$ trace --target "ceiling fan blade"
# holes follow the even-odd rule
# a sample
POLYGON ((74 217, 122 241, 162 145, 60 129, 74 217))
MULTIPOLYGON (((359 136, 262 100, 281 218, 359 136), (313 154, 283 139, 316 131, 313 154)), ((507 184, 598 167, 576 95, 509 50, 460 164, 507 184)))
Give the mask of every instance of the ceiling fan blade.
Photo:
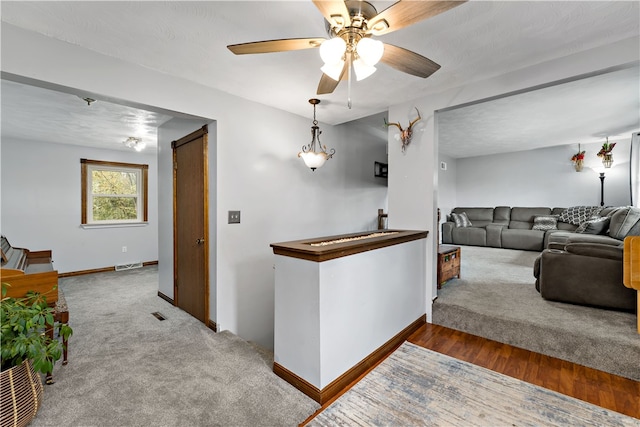
POLYGON ((466 0, 460 1, 399 1, 368 20, 369 33, 376 35, 386 34, 411 25, 423 20, 437 15, 466 2, 466 0))
POLYGON ((296 38, 294 39, 286 39, 251 42, 226 46, 236 55, 247 54, 270 53, 285 51, 299 50, 319 47, 326 38, 296 38))
POLYGON ((409 50, 389 44, 384 44, 384 53, 380 61, 400 71, 416 76, 424 78, 428 77, 440 68, 440 65, 423 56, 409 50))
MULTIPOLYGON (((319 95, 332 93, 336 88, 340 82, 333 79, 327 75, 323 73, 318 86, 317 93, 319 95)), ((340 76, 340 81, 345 77, 345 75, 350 62, 346 61, 340 76)))
POLYGON ((333 92, 336 88, 340 82, 334 80, 325 74, 323 73, 318 86, 317 93, 318 95, 329 94, 333 92))
POLYGON ((330 1, 322 0, 313 0, 314 5, 316 6, 325 18, 332 26, 342 28, 350 25, 351 21, 349 11, 344 1, 340 0, 334 0, 330 1))

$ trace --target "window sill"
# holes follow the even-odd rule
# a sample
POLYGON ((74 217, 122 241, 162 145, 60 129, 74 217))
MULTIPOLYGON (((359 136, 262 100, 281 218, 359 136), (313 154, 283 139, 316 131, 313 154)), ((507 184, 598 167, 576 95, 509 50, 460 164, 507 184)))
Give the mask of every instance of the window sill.
POLYGON ((80 227, 84 229, 110 228, 114 228, 137 227, 141 227, 148 226, 148 222, 138 222, 134 223, 119 223, 97 224, 81 224, 80 227))

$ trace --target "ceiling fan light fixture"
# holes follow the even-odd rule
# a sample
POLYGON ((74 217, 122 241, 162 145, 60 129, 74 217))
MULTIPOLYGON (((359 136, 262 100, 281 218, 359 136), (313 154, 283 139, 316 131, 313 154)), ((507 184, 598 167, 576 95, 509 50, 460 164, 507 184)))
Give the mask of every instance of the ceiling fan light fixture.
POLYGON ((145 141, 144 143, 141 138, 133 137, 128 137, 123 143, 126 147, 134 149, 138 152, 142 151, 146 146, 146 145, 145 141))
POLYGON ((376 65, 382 57, 384 52, 384 44, 380 41, 365 37, 358 41, 356 48, 357 53, 361 60, 363 60, 367 65, 372 66, 376 65))
POLYGON ((321 44, 320 49, 320 55, 324 63, 327 65, 335 64, 341 61, 344 55, 346 48, 346 42, 342 38, 338 37, 333 38, 325 41, 321 44))
POLYGON ((380 19, 382 20, 375 21, 374 23, 369 23, 369 31, 374 35, 379 35, 379 34, 388 30, 389 26, 388 22, 384 19, 380 19))
POLYGON ((344 66, 344 61, 342 60, 337 63, 333 64, 325 64, 321 69, 322 72, 334 80, 339 82, 344 66))
POLYGON ((376 66, 369 65, 359 58, 353 61, 353 66, 356 76, 356 81, 360 81, 368 77, 373 74, 376 70, 376 66))
POLYGON ((339 29, 344 28, 347 20, 346 19, 343 15, 339 14, 335 14, 331 15, 331 21, 332 27, 339 29))

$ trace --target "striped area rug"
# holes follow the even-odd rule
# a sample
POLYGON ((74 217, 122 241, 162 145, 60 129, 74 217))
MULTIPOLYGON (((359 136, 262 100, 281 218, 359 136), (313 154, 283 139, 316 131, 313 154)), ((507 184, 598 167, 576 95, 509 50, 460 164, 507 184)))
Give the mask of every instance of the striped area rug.
POLYGON ((353 387, 310 422, 310 426, 538 426, 640 426, 640 420, 581 401, 427 349, 406 342, 353 387))

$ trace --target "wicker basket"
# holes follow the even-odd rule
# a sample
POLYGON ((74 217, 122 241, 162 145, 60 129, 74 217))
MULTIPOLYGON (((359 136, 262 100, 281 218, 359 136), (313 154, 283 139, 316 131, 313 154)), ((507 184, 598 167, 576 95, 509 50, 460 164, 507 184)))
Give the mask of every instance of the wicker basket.
POLYGON ((42 397, 43 389, 41 378, 34 370, 28 359, 21 364, 0 373, 0 427, 19 427, 28 425, 30 421, 34 418, 40 406, 42 397))

